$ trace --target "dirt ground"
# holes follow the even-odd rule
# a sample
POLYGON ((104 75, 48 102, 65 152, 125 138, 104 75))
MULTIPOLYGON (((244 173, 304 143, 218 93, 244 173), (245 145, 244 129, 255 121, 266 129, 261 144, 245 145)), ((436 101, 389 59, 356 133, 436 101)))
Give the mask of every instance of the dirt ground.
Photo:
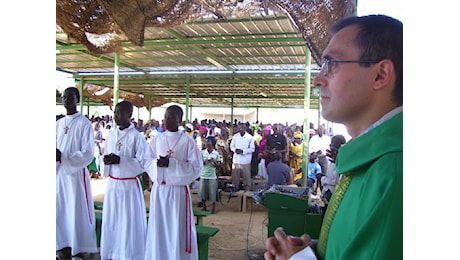
MULTIPOLYGON (((252 259, 254 260, 263 259, 263 254, 265 250, 265 241, 267 237, 267 209, 263 206, 252 201, 248 205, 246 212, 240 212, 241 201, 241 197, 231 197, 229 201, 229 193, 221 192, 221 201, 216 203, 216 213, 208 216, 204 218, 204 226, 216 227, 220 230, 214 237, 209 238, 209 248, 208 253, 209 259, 228 260, 241 260, 252 259)), ((93 197, 95 201, 103 201, 106 179, 91 179, 93 197)), ((195 210, 201 210, 202 208, 197 207, 197 194, 192 190, 193 205, 195 210)), ((144 195, 147 207, 149 207, 149 199, 150 193, 145 191, 144 195)), ((207 205, 209 210, 211 206, 208 201, 207 205)))

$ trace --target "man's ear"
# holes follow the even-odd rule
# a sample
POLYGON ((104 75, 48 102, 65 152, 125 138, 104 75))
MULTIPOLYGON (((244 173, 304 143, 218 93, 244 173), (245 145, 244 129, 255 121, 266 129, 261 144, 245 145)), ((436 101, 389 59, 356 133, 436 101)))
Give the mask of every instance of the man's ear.
POLYGON ((374 80, 374 84, 373 88, 376 90, 379 90, 383 88, 395 80, 395 76, 394 65, 392 61, 387 59, 384 59, 375 65, 374 68, 375 75, 374 80))

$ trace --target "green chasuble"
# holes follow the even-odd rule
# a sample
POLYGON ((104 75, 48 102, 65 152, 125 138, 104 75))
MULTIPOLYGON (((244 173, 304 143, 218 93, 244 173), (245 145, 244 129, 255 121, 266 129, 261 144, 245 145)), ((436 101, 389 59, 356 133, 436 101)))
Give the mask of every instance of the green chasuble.
POLYGON ((338 154, 336 168, 338 174, 352 173, 352 178, 334 217, 330 228, 326 246, 325 256, 326 260, 342 259, 367 260, 389 259, 394 260, 403 258, 403 114, 400 113, 367 133, 349 142, 340 149, 338 154))

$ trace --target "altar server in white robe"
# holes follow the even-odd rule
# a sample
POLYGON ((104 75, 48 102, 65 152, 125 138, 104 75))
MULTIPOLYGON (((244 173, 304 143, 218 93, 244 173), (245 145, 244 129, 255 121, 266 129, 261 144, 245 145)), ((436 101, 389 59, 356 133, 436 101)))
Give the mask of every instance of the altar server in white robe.
POLYGON ((83 253, 90 253, 97 252, 95 225, 95 218, 93 200, 90 183, 90 177, 87 170, 87 166, 92 161, 94 152, 94 133, 90 121, 76 110, 80 97, 78 90, 74 87, 70 87, 65 90, 62 97, 63 104, 66 109, 67 115, 56 122, 56 248, 57 254, 61 257, 70 259, 70 257, 83 253))
POLYGON ((127 101, 122 101, 116 105, 114 112, 114 119, 118 127, 112 130, 106 140, 103 164, 104 162, 104 176, 109 177, 106 188, 106 192, 104 197, 102 226, 101 233, 101 259, 132 260, 144 260, 146 232, 147 226, 145 205, 143 191, 137 176, 145 171, 141 165, 146 148, 146 140, 134 127, 130 122, 133 110, 133 105, 127 101))
POLYGON ((200 176, 203 164, 201 154, 192 137, 178 130, 178 125, 182 121, 183 111, 178 105, 171 105, 165 112, 164 121, 167 131, 156 136, 149 145, 144 158, 144 166, 153 182, 150 199, 150 209, 146 247, 146 260, 179 260, 198 259, 197 239, 192 206, 192 202, 188 185, 200 176))

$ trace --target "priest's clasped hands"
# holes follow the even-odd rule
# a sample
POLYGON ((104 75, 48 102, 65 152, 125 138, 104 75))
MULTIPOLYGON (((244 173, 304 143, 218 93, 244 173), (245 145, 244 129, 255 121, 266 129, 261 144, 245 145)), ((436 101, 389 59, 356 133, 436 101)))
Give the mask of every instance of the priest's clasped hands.
POLYGON ((111 153, 109 154, 104 156, 103 161, 105 162, 103 163, 107 165, 114 164, 119 164, 120 162, 120 157, 117 155, 113 153, 111 153))
POLYGON ((300 237, 290 236, 285 233, 282 227, 278 227, 274 232, 274 236, 266 240, 266 247, 267 251, 265 252, 264 256, 266 260, 272 260, 279 259, 286 260, 298 252, 309 246, 313 248, 316 247, 316 240, 311 240, 309 236, 305 234, 300 237))
POLYGON ((162 157, 164 156, 158 156, 160 157, 157 161, 157 166, 160 167, 168 167, 169 165, 169 158, 168 156, 162 157))

